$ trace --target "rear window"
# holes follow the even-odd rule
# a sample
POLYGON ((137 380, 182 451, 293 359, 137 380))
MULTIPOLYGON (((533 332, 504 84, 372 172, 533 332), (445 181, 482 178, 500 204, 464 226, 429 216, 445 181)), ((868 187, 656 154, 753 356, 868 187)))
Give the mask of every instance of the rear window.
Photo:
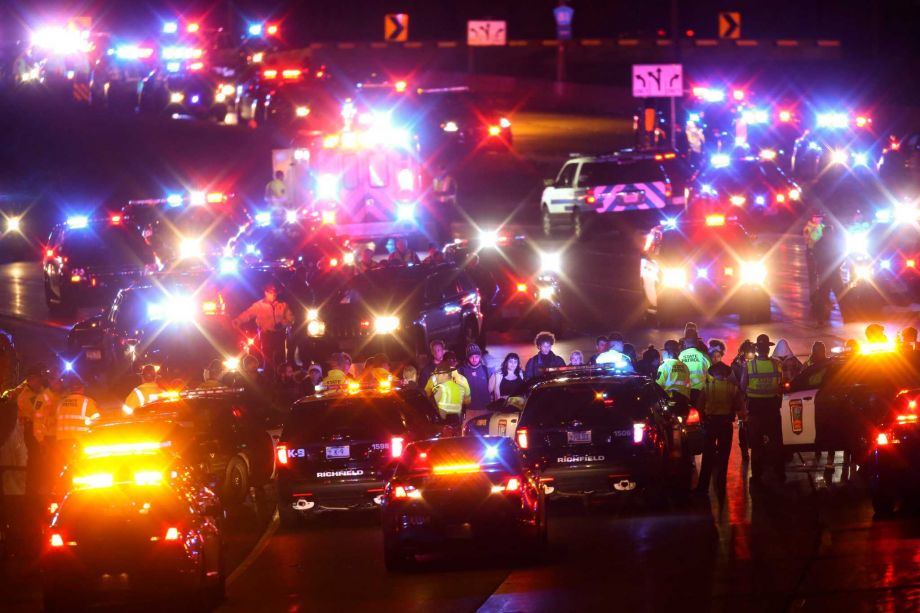
POLYGON ((356 438, 377 438, 401 433, 416 424, 433 421, 433 410, 429 403, 420 395, 403 396, 394 394, 386 397, 338 397, 295 405, 284 427, 284 437, 288 438, 292 435, 302 439, 319 439, 330 434, 346 434, 356 438))
POLYGON ((523 411, 520 426, 543 429, 549 429, 570 427, 575 420, 588 427, 595 426, 600 427, 617 425, 625 417, 638 421, 646 420, 659 399, 653 387, 649 385, 617 384, 598 382, 540 388, 533 391, 523 411))
POLYGON ((152 254, 138 233, 129 228, 109 227, 107 228, 89 228, 67 232, 64 237, 61 247, 61 253, 70 259, 71 264, 76 266, 105 264, 124 267, 135 265, 140 267, 153 261, 152 254))
POLYGON ((619 185, 619 184, 664 181, 664 173, 660 166, 653 161, 641 160, 642 161, 617 163, 611 162, 597 162, 587 163, 582 166, 578 181, 580 186, 619 185))
POLYGON ((664 259, 683 259, 690 255, 707 256, 714 258, 728 250, 738 256, 743 257, 754 249, 750 238, 742 228, 733 224, 727 224, 721 227, 709 227, 702 225, 682 231, 678 230, 664 232, 659 254, 664 259))
POLYGON ((171 487, 155 487, 115 486, 114 487, 80 490, 70 492, 61 508, 58 525, 71 526, 99 524, 100 520, 130 520, 138 516, 140 508, 148 518, 168 522, 174 522, 183 518, 189 511, 189 507, 183 504, 177 493, 171 487), (150 505, 144 510, 144 504, 150 505))
POLYGON ((480 438, 476 437, 463 437, 429 441, 413 444, 407 451, 401 470, 416 470, 449 466, 478 464, 485 471, 503 470, 509 472, 516 473, 521 471, 520 455, 510 439, 495 437, 480 438))

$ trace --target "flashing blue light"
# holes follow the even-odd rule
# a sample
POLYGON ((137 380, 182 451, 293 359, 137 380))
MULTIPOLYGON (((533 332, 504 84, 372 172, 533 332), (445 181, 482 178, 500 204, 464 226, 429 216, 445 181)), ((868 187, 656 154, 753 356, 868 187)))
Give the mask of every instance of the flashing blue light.
POLYGON ((704 268, 698 268, 697 271, 697 277, 703 279, 708 279, 709 275, 709 273, 708 269, 704 268))
POLYGON ((251 255, 257 253, 257 249, 255 245, 251 244, 246 244, 245 249, 246 254, 250 254, 251 255))
POLYGON ((837 112, 818 113, 816 119, 817 127, 838 129, 847 128, 849 124, 849 119, 847 113, 837 112))
POLYGON ((397 220, 400 221, 411 222, 415 220, 415 206, 412 204, 398 204, 397 207, 397 220))
POLYGON ((747 109, 742 112, 742 118, 744 122, 750 125, 764 124, 768 122, 769 118, 769 115, 767 111, 762 109, 751 108, 753 109, 747 109))
POLYGON ((822 145, 816 142, 813 141, 808 144, 808 149, 811 150, 816 151, 820 151, 823 149, 822 145))
POLYGON ((263 212, 256 213, 255 218, 257 225, 262 226, 267 226, 271 224, 271 212, 263 212))
POLYGON ((876 221, 883 222, 887 222, 891 221, 891 211, 887 209, 883 209, 876 211, 875 216, 876 221))
POLYGON ((174 207, 180 206, 183 202, 183 197, 179 194, 171 194, 167 196, 166 201, 169 206, 174 207))
POLYGON ((662 220, 662 225, 666 228, 673 229, 677 228, 678 223, 676 218, 666 218, 662 220))
POLYGON ((163 25, 163 33, 168 34, 174 34, 178 32, 178 23, 173 21, 169 22, 165 22, 163 25))
POLYGON ((181 67, 181 62, 168 62, 166 65, 167 72, 175 73, 180 71, 181 67))
POLYGON ((688 116, 688 121, 690 122, 697 123, 697 124, 701 122, 701 118, 700 114, 696 113, 690 113, 688 116))
POLYGON ((869 157, 868 153, 864 152, 859 152, 852 155, 853 164, 857 166, 868 166, 869 157))
POLYGON ((701 193, 704 194, 709 195, 713 195, 713 196, 717 194, 716 190, 709 184, 703 184, 701 187, 701 193))
POLYGON ((263 24, 255 23, 249 25, 247 31, 250 36, 262 36, 264 29, 263 24))
POLYGON ((766 204, 766 200, 764 196, 762 195, 757 195, 759 196, 755 196, 755 203, 756 205, 760 205, 762 206, 766 204))
POLYGON ((73 372, 74 370, 74 365, 73 361, 69 361, 65 360, 63 362, 63 368, 64 372, 73 372))
POLYGON ((67 219, 66 224, 72 229, 80 229, 88 227, 89 220, 87 216, 79 215, 81 216, 73 216, 67 219))
POLYGON ((200 101, 200 96, 196 94, 191 97, 191 103, 194 104, 198 104, 200 101))
POLYGON ((497 459, 499 456, 499 450, 497 446, 487 446, 485 452, 485 457, 488 459, 497 459))
POLYGON ((884 270, 890 270, 892 265, 891 260, 882 260, 880 263, 880 268, 884 270))
POLYGON ((227 258, 221 258, 219 266, 219 270, 221 274, 236 274, 238 271, 238 263, 236 258, 229 257, 227 258))
POLYGON ((710 161, 711 165, 715 168, 723 168, 729 166, 731 162, 730 155, 722 153, 718 153, 711 156, 710 161))

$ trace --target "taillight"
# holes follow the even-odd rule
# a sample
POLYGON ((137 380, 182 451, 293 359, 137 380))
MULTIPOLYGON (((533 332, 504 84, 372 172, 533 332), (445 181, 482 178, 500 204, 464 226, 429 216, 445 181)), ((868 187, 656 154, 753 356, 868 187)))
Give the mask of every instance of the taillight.
POLYGON ((528 288, 527 284, 525 283, 520 283, 516 284, 516 290, 519 292, 526 292, 528 288))
POLYGON ((694 408, 690 408, 687 416, 686 423, 688 425, 699 425, 701 421, 701 418, 698 410, 694 408))
POLYGON ((392 491, 392 497, 396 499, 405 499, 414 498, 416 499, 421 498, 421 492, 412 486, 406 486, 396 485, 392 491))
POLYGON ((633 441, 635 444, 639 444, 643 442, 646 425, 645 423, 634 423, 633 428, 633 441))
POLYGON ((597 200, 595 196, 593 195, 588 195, 585 200, 587 204, 595 204, 597 200))
POLYGON ((45 257, 48 258, 53 258, 55 254, 53 249, 49 248, 45 250, 45 257))
POLYGON ((488 134, 491 136, 496 136, 500 135, 501 131, 501 130, 500 126, 494 125, 490 125, 488 128, 488 134))
POLYGON ((57 533, 52 533, 50 540, 50 546, 53 548, 60 548, 64 546, 64 542, 62 536, 57 533))
POLYGON ((175 541, 179 540, 179 530, 175 527, 169 527, 166 532, 164 540, 169 541, 175 541))
POLYGON ((287 465, 289 461, 286 445, 278 445, 276 449, 277 462, 281 465, 287 465))
POLYGON ((665 196, 668 198, 672 197, 673 192, 671 187, 669 184, 665 189, 665 196))
POLYGON ((884 432, 880 432, 877 436, 877 440, 876 441, 878 446, 884 446, 889 445, 890 442, 888 434, 884 432))
POLYGON ((397 458, 401 457, 404 449, 404 437, 392 437, 390 446, 391 456, 393 458, 397 458))
POLYGON ((515 492, 521 490, 521 484, 519 479, 515 477, 510 477, 505 486, 505 492, 515 492))
POLYGON ((516 439, 518 446, 522 449, 527 449, 529 444, 527 428, 518 428, 516 431, 516 439))

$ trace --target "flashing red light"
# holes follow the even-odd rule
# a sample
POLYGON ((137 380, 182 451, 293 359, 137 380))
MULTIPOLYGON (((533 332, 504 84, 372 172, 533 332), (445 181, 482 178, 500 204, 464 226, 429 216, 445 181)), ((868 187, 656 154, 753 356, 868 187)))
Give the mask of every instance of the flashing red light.
POLYGON ((526 283, 519 283, 517 284, 516 285, 516 290, 519 292, 526 292, 528 288, 526 283))
POLYGON ((190 71, 197 71, 201 70, 205 67, 204 66, 203 62, 195 62, 190 64, 188 68, 189 68, 190 71))
POLYGON ((490 125, 488 128, 488 134, 491 136, 499 136, 501 132, 501 130, 500 126, 494 125, 490 125))
POLYGON ((391 442, 390 449, 392 458, 397 458, 401 457, 404 449, 404 437, 392 437, 391 442))
POLYGON ((779 193, 775 195, 776 202, 780 203, 784 203, 786 199, 785 195, 781 193, 779 193))
POLYGON ((276 24, 271 24, 266 27, 266 33, 270 36, 274 36, 278 34, 279 32, 279 26, 276 24))
POLYGON ((279 465, 287 465, 289 461, 286 445, 278 445, 276 449, 276 455, 277 461, 279 465))
POLYGON ((862 128, 868 126, 871 122, 871 118, 867 116, 861 116, 856 117, 855 123, 857 127, 862 128))
POLYGON ((915 268, 916 266, 916 261, 913 259, 907 259, 905 263, 906 267, 911 268, 915 268))
POLYGON ((166 532, 165 539, 167 541, 175 541, 179 540, 180 533, 176 527, 169 527, 166 532))
POLYGON ((890 442, 888 434, 884 432, 880 432, 877 436, 877 440, 876 441, 878 446, 885 446, 890 444, 890 442))
POLYGON ((779 121, 785 123, 789 123, 792 119, 792 113, 787 110, 781 110, 778 115, 779 121))
POLYGON ((315 74, 316 78, 323 78, 325 74, 325 71, 323 70, 317 70, 315 74))
POLYGON ((527 449, 529 445, 528 434, 527 428, 518 428, 515 433, 516 439, 518 446, 522 449, 527 449))
POLYGON ((903 414, 897 415, 896 419, 897 423, 901 425, 908 424, 917 424, 920 419, 916 413, 912 413, 908 414, 903 414))
POLYGON ((189 33, 195 33, 199 32, 200 28, 200 24, 192 22, 194 23, 191 23, 187 24, 186 31, 189 33))
POLYGON ((673 191, 670 185, 667 185, 665 191, 665 196, 668 198, 672 197, 673 191))
POLYGON ((296 79, 302 77, 302 71, 299 69, 284 69, 282 72, 282 77, 285 79, 296 79))
POLYGON ((115 214, 110 217, 110 221, 113 225, 117 225, 121 224, 122 220, 123 219, 121 215, 115 214))
POLYGON ((255 342, 255 338, 251 338, 251 337, 246 339, 246 345, 252 347, 250 346, 254 346, 255 342))
POLYGON ((901 145, 900 141, 896 140, 892 140, 890 143, 890 149, 893 151, 897 151, 900 149, 901 145))
POLYGON ((212 315, 217 313, 218 309, 218 303, 215 301, 206 301, 202 303, 202 310, 204 314, 208 315, 212 315))
POLYGON ((700 414, 698 410, 694 408, 691 408, 688 413, 686 421, 686 425, 699 425, 701 421, 700 414))
POLYGON ((263 78, 270 80, 275 79, 276 79, 278 75, 278 71, 273 69, 268 69, 263 71, 263 78))
POLYGON ((399 93, 403 93, 407 90, 408 84, 405 80, 400 80, 395 83, 394 86, 395 91, 399 93))
POLYGON ((667 36, 667 32, 665 30, 661 29, 658 29, 656 33, 658 37, 662 37, 662 38, 667 36))
POLYGON ((687 37, 691 38, 695 36, 695 31, 691 29, 687 29, 685 33, 687 37))
POLYGON ((225 200, 225 195, 221 192, 212 192, 207 194, 206 198, 207 202, 212 204, 221 203, 225 200))
POLYGON ((49 248, 45 250, 45 256, 46 258, 50 258, 54 257, 54 250, 50 248, 49 248))
POLYGON ((587 204, 595 204, 597 200, 595 196, 593 195, 588 195, 585 200, 587 204))
POLYGON ((745 92, 743 90, 737 89, 732 91, 733 100, 740 101, 744 100, 745 96, 745 92))
POLYGON ((64 546, 64 541, 60 534, 56 533, 52 533, 50 540, 50 546, 54 548, 60 548, 64 546))
POLYGON ((519 479, 515 477, 510 477, 507 481, 504 487, 504 492, 515 492, 520 491, 521 487, 521 483, 519 479))
POLYGON ((339 262, 337 258, 331 258, 329 261, 329 262, 330 267, 334 267, 333 268, 338 266, 339 262))

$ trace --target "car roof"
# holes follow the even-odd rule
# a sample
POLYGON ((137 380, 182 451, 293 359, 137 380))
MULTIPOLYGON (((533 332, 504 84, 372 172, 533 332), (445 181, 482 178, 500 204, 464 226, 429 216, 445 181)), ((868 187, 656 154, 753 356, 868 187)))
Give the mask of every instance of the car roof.
POLYGON ((360 392, 350 392, 345 386, 332 389, 318 390, 311 396, 306 396, 296 401, 294 407, 306 406, 316 403, 336 399, 346 399, 365 400, 369 401, 390 399, 395 396, 401 397, 421 394, 419 388, 393 385, 389 391, 381 391, 378 385, 372 384, 363 384, 360 392))
POLYGON ((555 387, 562 387, 570 385, 591 385, 596 384, 630 386, 643 386, 652 383, 650 378, 643 375, 620 372, 601 366, 576 369, 558 369, 559 372, 552 372, 540 376, 533 386, 533 390, 555 387))

